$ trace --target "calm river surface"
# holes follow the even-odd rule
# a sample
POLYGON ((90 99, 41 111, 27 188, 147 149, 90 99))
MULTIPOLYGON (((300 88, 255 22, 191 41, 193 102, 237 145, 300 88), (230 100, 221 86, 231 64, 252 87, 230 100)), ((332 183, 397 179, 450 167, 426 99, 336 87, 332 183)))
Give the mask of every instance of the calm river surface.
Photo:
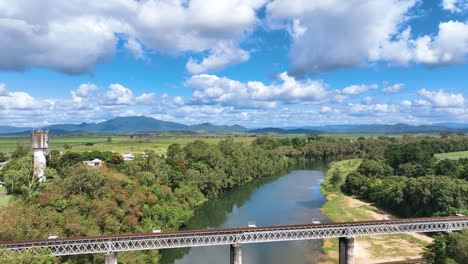
MULTIPOLYGON (((247 185, 232 190, 223 194, 219 198, 207 202, 196 211, 194 216, 183 229, 188 230, 221 228, 246 227, 249 221, 255 221, 257 226, 300 224, 310 223, 315 218, 319 218, 323 222, 327 221, 319 210, 327 200, 320 192, 320 182, 324 180, 325 162, 321 161, 301 165, 273 177, 258 179, 247 185)), ((316 263, 320 260, 321 240, 316 240, 305 241, 242 244, 243 264, 293 264, 316 263)), ((229 246, 214 246, 210 247, 202 247, 162 250, 163 264, 212 264, 229 263, 229 246)))

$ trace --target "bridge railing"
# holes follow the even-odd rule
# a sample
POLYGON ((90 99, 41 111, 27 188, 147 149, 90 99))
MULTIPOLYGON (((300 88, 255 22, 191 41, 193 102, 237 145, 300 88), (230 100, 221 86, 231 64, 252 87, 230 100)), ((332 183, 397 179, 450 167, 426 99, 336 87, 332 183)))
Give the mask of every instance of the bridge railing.
POLYGON ((40 248, 49 248, 53 255, 73 255, 144 250, 189 247, 224 245, 284 241, 318 239, 338 237, 349 237, 418 232, 438 232, 442 231, 449 232, 468 228, 468 217, 444 217, 442 218, 426 218, 376 221, 316 224, 241 228, 170 232, 135 234, 54 239, 44 240, 7 242, 0 243, 0 246, 4 246, 12 250, 22 250, 33 247, 40 248))

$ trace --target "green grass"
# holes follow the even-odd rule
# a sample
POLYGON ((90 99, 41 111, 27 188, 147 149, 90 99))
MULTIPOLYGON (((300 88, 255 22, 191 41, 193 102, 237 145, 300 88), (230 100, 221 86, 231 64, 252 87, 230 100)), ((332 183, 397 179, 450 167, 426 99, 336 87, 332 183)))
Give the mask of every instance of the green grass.
POLYGON ((335 193, 340 192, 339 187, 343 184, 346 179, 347 175, 356 170, 360 165, 363 159, 351 159, 347 160, 337 161, 330 163, 329 168, 327 172, 327 176, 325 180, 322 184, 322 189, 321 187, 322 194, 326 196, 330 193, 335 193), (335 171, 339 172, 341 176, 341 181, 336 186, 332 186, 330 182, 331 177, 335 171))
POLYGON ((463 158, 468 158, 468 151, 464 151, 460 152, 454 152, 444 153, 436 154, 435 157, 440 160, 444 159, 448 159, 455 160, 463 158))
POLYGON ((367 212, 368 208, 354 207, 349 207, 347 201, 346 196, 340 193, 337 197, 328 201, 323 207, 329 220, 333 222, 344 222, 359 221, 374 220, 371 215, 367 212))
MULTIPOLYGON (((64 144, 69 144, 73 146, 77 146, 82 145, 88 143, 92 143, 107 142, 107 135, 92 135, 84 136, 49 136, 50 148, 53 149, 62 148, 64 144)), ((0 137, 0 152, 11 152, 15 150, 17 145, 17 141, 21 141, 26 145, 30 145, 30 140, 29 136, 18 136, 14 137, 7 136, 3 137, 0 137)), ((117 142, 129 138, 129 137, 116 136, 112 136, 112 140, 117 142)))
MULTIPOLYGON (((197 137, 187 138, 138 138, 121 140, 117 141, 117 140, 111 142, 99 143, 92 146, 88 146, 84 145, 75 146, 71 149, 58 148, 61 151, 69 151, 82 152, 95 150, 104 151, 111 151, 119 153, 126 152, 138 153, 152 150, 153 151, 158 154, 165 154, 169 145, 176 143, 183 146, 198 139, 199 139, 211 144, 215 144, 222 140, 226 139, 228 137, 216 138, 197 137)), ((232 139, 238 142, 250 142, 256 138, 234 138, 232 139)))
POLYGON ((11 195, 0 195, 0 207, 8 205, 9 201, 10 201, 11 195))

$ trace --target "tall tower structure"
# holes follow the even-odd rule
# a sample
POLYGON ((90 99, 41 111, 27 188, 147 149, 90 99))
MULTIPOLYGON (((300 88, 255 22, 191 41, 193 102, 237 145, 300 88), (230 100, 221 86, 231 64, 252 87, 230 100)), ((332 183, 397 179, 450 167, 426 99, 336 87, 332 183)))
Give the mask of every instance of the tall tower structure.
POLYGON ((34 175, 39 178, 39 182, 44 182, 46 179, 44 172, 46 167, 46 156, 48 149, 48 132, 43 130, 38 130, 31 133, 31 146, 33 150, 33 155, 34 175))

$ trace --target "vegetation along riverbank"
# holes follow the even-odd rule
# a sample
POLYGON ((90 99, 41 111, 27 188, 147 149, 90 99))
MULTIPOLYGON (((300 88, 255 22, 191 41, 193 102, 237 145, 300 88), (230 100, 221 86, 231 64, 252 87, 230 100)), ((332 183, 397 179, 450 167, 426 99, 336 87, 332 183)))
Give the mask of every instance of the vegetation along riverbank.
MULTIPOLYGON (((465 139, 457 138, 451 142, 439 140, 433 141, 425 141, 413 140, 388 145, 383 152, 378 155, 371 155, 363 159, 345 160, 332 163, 322 187, 328 200, 323 209, 331 221, 351 221, 388 218, 394 217, 371 205, 370 202, 398 217, 421 217, 454 215, 458 213, 466 214, 468 206, 468 159, 436 159, 433 154, 453 151, 451 145, 456 142, 464 145, 465 139)), ((366 263, 384 263, 392 261, 418 262, 423 260, 427 263, 468 263, 467 254, 461 252, 468 252, 468 238, 466 231, 434 235, 434 241, 419 235, 398 235, 357 238, 356 257, 368 259, 366 263)), ((323 250, 326 254, 328 259, 325 263, 336 263, 337 240, 325 240, 323 250)))
MULTIPOLYGON (((392 211, 397 215, 405 217, 418 216, 447 215, 467 209, 467 205, 466 160, 438 161, 434 158, 434 153, 439 153, 468 150, 468 138, 459 136, 446 138, 404 136, 400 138, 385 137, 350 139, 312 137, 278 138, 260 137, 248 142, 229 139, 210 144, 202 140, 196 140, 183 145, 173 144, 168 147, 165 155, 159 155, 150 150, 143 155, 137 155, 133 161, 123 161, 121 156, 96 150, 83 153, 69 152, 62 154, 53 149, 48 156, 46 174, 47 182, 39 184, 32 174, 32 156, 28 147, 20 144, 11 155, 12 160, 2 170, 0 176, 9 192, 13 194, 7 206, 0 207, 0 241, 47 238, 49 232, 57 232, 63 237, 142 232, 148 232, 157 226, 164 230, 177 230, 192 217, 196 208, 207 200, 217 197, 221 192, 250 182, 256 178, 270 176, 294 164, 310 160, 350 157, 360 159, 355 162, 356 170, 347 175, 340 173, 330 176, 334 189, 364 198, 392 211), (87 168, 82 162, 86 159, 99 158, 105 160, 107 165, 99 168, 87 168)), ((120 253, 119 263, 159 263, 159 251, 120 253)), ((56 262, 91 263, 104 261, 100 254, 58 258, 56 262)), ((458 236, 450 241, 450 237, 437 239, 447 245, 447 258, 455 259, 450 252, 451 245, 459 247, 458 236)), ((333 200, 337 203, 344 199, 339 196, 333 200)), ((446 250, 439 247, 437 243, 434 250, 446 250)), ((368 208, 359 204, 358 208, 368 208)))

